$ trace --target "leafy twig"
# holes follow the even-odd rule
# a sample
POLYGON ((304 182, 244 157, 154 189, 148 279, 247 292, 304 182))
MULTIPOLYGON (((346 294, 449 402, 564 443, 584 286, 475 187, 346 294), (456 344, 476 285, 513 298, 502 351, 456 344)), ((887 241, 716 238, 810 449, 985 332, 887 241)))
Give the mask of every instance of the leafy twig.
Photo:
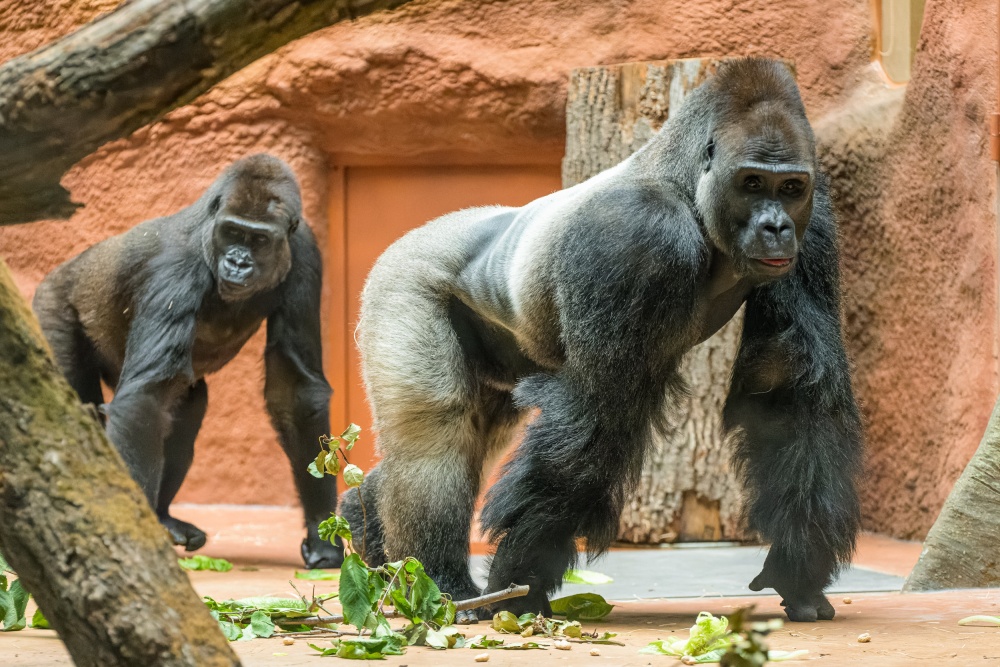
MULTIPOLYGON (((505 590, 461 601, 455 603, 457 611, 463 611, 478 608, 504 600, 514 598, 526 596, 529 591, 529 586, 512 586, 505 590)), ((332 615, 330 616, 323 616, 296 618, 289 621, 299 625, 312 626, 335 623, 344 623, 343 615, 332 615)), ((402 615, 393 610, 384 614, 386 619, 395 618, 402 615)))

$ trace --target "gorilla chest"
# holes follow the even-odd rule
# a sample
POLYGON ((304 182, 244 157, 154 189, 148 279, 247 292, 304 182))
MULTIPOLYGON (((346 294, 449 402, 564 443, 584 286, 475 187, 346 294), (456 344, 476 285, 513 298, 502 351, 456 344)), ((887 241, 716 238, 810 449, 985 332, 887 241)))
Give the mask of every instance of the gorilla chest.
POLYGON ((259 328, 264 318, 256 314, 207 314, 203 316, 200 312, 196 324, 194 342, 192 348, 192 364, 195 375, 201 377, 219 370, 234 357, 259 328))

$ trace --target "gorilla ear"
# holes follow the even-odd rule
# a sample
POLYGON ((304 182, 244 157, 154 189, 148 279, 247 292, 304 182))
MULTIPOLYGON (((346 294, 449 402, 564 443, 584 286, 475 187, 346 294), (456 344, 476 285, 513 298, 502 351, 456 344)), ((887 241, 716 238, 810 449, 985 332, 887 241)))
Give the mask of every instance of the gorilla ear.
POLYGON ((714 138, 710 138, 708 142, 706 147, 703 168, 704 171, 708 171, 711 167, 711 163, 714 157, 715 145, 714 138))
POLYGON ((294 233, 297 229, 301 219, 297 216, 292 216, 289 226, 289 234, 294 233))
POLYGON ((219 210, 221 203, 221 196, 216 195, 209 203, 208 212, 210 216, 214 216, 219 210))

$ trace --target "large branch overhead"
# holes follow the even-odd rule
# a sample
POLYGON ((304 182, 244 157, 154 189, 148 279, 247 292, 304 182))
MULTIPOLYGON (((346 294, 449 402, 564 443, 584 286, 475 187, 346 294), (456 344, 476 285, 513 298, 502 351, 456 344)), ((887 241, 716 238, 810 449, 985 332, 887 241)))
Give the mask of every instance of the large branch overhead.
POLYGON ((410 0, 134 0, 55 43, 0 65, 0 225, 69 217, 78 206, 59 182, 69 168, 104 144, 126 136, 193 99, 244 66, 303 35, 342 20, 400 6, 410 0))

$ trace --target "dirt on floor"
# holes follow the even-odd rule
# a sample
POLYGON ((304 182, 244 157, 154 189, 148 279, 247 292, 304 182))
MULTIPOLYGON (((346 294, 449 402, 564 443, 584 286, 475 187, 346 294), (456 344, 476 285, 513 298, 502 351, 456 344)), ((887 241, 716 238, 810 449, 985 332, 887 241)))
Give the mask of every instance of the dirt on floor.
MULTIPOLYGON (((789 664, 817 663, 825 666, 1000 665, 1000 628, 959 626, 958 619, 975 614, 1000 615, 1000 589, 901 595, 896 593, 839 594, 831 599, 837 609, 837 618, 831 622, 788 624, 769 637, 771 648, 781 650, 809 649, 807 657, 789 664), (860 644, 858 636, 867 633, 872 640, 860 644)), ((235 506, 231 507, 183 507, 175 514, 199 525, 209 533, 209 544, 201 553, 232 560, 236 567, 228 573, 192 572, 191 579, 199 593, 221 599, 271 595, 289 597, 295 570, 301 568, 298 551, 301 534, 301 515, 294 509, 235 506)), ((634 666, 681 665, 677 658, 638 653, 647 643, 673 635, 684 637, 700 610, 723 616, 747 604, 756 604, 755 618, 784 618, 776 595, 739 598, 708 597, 693 599, 615 600, 615 609, 603 622, 586 624, 586 630, 613 631, 625 646, 591 646, 573 643, 571 650, 489 651, 489 665, 613 665, 634 666), (592 657, 590 649, 597 648, 600 654, 592 657)), ((0 634, 0 666, 44 666, 73 664, 54 631, 30 630, 0 634)), ((233 643, 245 665, 315 665, 338 658, 321 659, 301 637, 288 646, 280 637, 233 643)), ((856 565, 890 574, 905 575, 919 555, 920 545, 867 535, 861 540, 856 565)), ((404 656, 391 657, 380 664, 412 667, 477 664, 474 658, 488 651, 464 649, 441 651, 411 646, 404 656)), ((460 628, 468 635, 490 634, 487 623, 460 628)), ((336 582, 315 582, 316 594, 336 590, 336 582)), ((314 582, 295 581, 300 590, 309 596, 314 582)), ((316 639, 316 643, 327 645, 328 639, 316 639)))

